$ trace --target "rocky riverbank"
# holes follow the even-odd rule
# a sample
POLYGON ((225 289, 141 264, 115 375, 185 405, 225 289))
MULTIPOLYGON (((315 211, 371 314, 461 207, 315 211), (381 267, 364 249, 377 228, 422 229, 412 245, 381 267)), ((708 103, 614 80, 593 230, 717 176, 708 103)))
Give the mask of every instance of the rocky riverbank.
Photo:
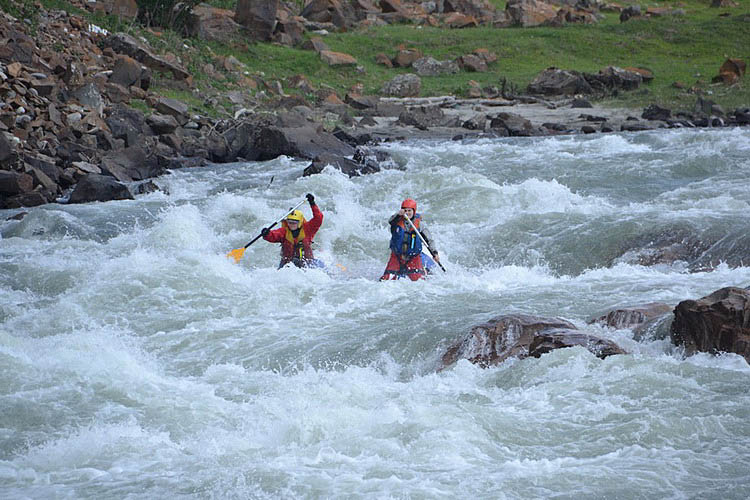
MULTIPOLYGON (((171 169, 235 161, 268 160, 282 155, 311 161, 304 175, 314 174, 329 164, 355 176, 377 171, 389 158, 376 147, 385 141, 425 138, 445 140, 496 137, 642 131, 656 128, 745 126, 750 123, 750 107, 727 111, 698 96, 693 111, 676 113, 657 106, 634 110, 604 108, 576 95, 577 89, 634 89, 645 77, 636 71, 610 67, 597 74, 584 74, 550 68, 541 73, 522 96, 499 89, 474 89, 475 98, 437 97, 394 97, 414 94, 410 86, 420 87, 417 74, 399 75, 386 85, 389 97, 362 95, 354 89, 341 98, 331 89, 313 88, 302 74, 284 84, 314 98, 308 99, 284 91, 279 82, 270 82, 256 76, 246 78, 248 85, 258 90, 255 94, 231 93, 224 96, 235 104, 232 117, 212 118, 193 113, 187 104, 154 92, 151 85, 156 73, 176 88, 192 89, 192 76, 173 58, 157 54, 146 42, 123 33, 110 34, 65 11, 41 11, 33 37, 28 24, 5 13, 0 16, 0 36, 4 43, 0 51, 0 208, 21 208, 53 202, 76 203, 128 198, 159 188, 149 180, 171 169)), ((744 75, 744 64, 732 62, 739 75, 744 75)), ((222 63, 230 68, 237 63, 226 57, 222 63)), ((493 55, 479 52, 489 61, 493 55)), ((205 96, 209 102, 218 96, 205 96)))

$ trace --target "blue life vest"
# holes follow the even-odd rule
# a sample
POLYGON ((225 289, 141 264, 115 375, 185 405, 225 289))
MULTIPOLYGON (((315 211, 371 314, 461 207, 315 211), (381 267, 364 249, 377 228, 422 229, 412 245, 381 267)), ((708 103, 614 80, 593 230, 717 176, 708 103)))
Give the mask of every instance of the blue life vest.
MULTIPOLYGON (((411 258, 422 253, 422 243, 420 238, 403 219, 399 223, 391 227, 392 235, 390 245, 391 250, 397 255, 411 258)), ((421 219, 421 214, 415 214, 412 222, 417 229, 421 219)))

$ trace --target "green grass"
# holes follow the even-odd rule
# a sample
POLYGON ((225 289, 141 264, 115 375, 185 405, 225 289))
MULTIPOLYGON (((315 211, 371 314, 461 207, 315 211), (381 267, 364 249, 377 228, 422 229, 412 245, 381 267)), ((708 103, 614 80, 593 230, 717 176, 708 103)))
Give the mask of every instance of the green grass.
MULTIPOLYGON (((505 80, 522 91, 538 73, 549 66, 585 72, 596 72, 608 66, 647 68, 654 73, 654 81, 640 89, 602 101, 604 105, 638 107, 653 103, 676 109, 691 109, 697 95, 673 87, 674 82, 696 88, 728 110, 750 103, 750 87, 747 76, 733 87, 710 83, 728 56, 750 62, 750 7, 745 3, 734 9, 709 9, 710 0, 663 0, 641 5, 684 9, 685 15, 632 20, 620 24, 618 13, 605 13, 603 20, 593 25, 570 25, 560 28, 478 28, 454 30, 404 25, 386 26, 333 34, 323 38, 332 50, 348 53, 356 58, 363 71, 351 67, 330 68, 313 52, 271 44, 238 40, 229 45, 192 39, 184 40, 176 33, 163 28, 158 35, 132 23, 125 23, 113 17, 77 12, 110 31, 124 31, 147 38, 157 52, 175 54, 193 75, 201 94, 221 93, 238 88, 238 75, 228 74, 222 79, 213 78, 203 70, 208 63, 218 68, 217 58, 232 55, 245 64, 248 72, 268 80, 284 80, 290 76, 304 73, 315 86, 326 84, 337 90, 342 97, 354 84, 362 84, 367 94, 377 94, 384 83, 407 69, 388 69, 375 63, 375 56, 381 52, 393 57, 399 45, 416 48, 437 59, 452 59, 484 47, 499 57, 487 73, 467 73, 422 78, 422 96, 465 93, 471 79, 483 86, 498 86, 505 80)), ((167 92, 172 86, 168 79, 155 75, 155 90, 167 92)), ((184 96, 196 110, 205 109, 201 101, 186 91, 184 96)), ((237 0, 212 0, 212 4, 232 9, 237 0)), ((43 5, 61 5, 61 0, 42 0, 43 5)), ((499 9, 504 8, 505 0, 491 0, 499 9)), ((0 0, 2 6, 10 0, 0 0)))

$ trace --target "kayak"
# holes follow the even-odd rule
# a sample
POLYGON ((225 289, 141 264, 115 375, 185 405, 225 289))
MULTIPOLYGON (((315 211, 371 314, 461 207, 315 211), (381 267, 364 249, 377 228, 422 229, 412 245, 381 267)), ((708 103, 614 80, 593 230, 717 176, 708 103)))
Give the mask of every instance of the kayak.
MULTIPOLYGON (((418 269, 412 269, 410 273, 406 273, 407 269, 403 268, 401 273, 394 270, 389 270, 387 269, 380 281, 396 280, 404 278, 408 278, 412 280, 422 279, 432 274, 437 264, 429 255, 424 252, 420 254, 422 264, 422 268, 418 269)), ((392 266, 395 263, 393 254, 391 254, 391 259, 388 263, 388 266, 392 266)))

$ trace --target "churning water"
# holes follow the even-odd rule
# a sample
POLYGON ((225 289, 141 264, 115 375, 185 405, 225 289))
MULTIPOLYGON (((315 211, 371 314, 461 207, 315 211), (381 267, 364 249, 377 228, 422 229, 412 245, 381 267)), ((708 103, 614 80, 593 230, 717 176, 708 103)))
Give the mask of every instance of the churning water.
POLYGON ((675 498, 747 498, 750 494, 750 366, 737 355, 685 357, 664 338, 635 339, 632 331, 585 324, 612 307, 698 298, 724 286, 750 286, 750 129, 732 129, 454 142, 411 142, 386 146, 402 168, 351 179, 333 170, 302 179, 304 164, 287 159, 179 170, 156 181, 167 190, 131 201, 34 207, 22 221, 4 221, 18 211, 2 211, 0 248, 0 498, 675 498), (594 334, 610 338, 632 353, 601 360, 577 347, 484 370, 465 361, 439 372, 441 353, 474 325, 508 312, 561 317, 594 334), (389 254, 387 220, 405 197, 415 197, 437 243, 447 270, 424 281, 377 282, 389 254), (326 270, 277 269, 279 246, 257 241, 237 266, 224 255, 244 244, 308 193, 314 192, 325 215, 315 254, 329 264, 326 270))

